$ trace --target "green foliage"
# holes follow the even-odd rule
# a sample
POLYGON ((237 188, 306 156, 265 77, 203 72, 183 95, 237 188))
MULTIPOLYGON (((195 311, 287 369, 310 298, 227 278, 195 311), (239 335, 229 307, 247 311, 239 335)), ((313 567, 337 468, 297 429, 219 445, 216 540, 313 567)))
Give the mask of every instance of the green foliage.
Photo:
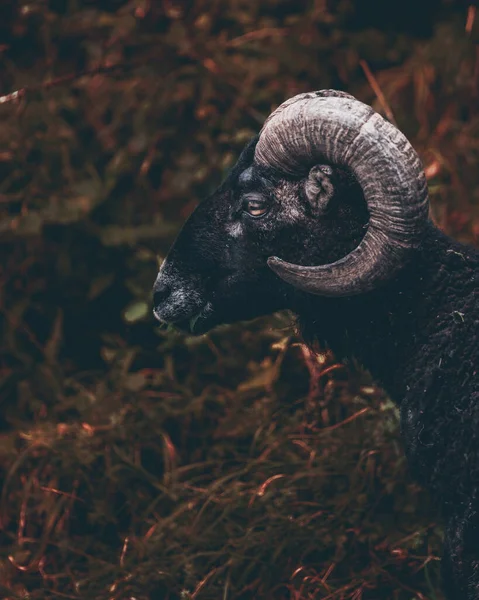
POLYGON ((396 410, 364 375, 321 354, 317 359, 298 343, 286 314, 219 330, 198 339, 156 329, 151 316, 150 291, 159 263, 181 224, 200 199, 212 191, 271 110, 290 95, 312 89, 340 86, 385 112, 390 111, 424 158, 430 185, 433 216, 451 235, 471 241, 479 235, 477 168, 478 161, 477 62, 475 49, 464 30, 465 14, 447 2, 423 22, 424 31, 375 21, 372 28, 356 3, 316 1, 168 0, 4 2, 0 8, 0 409, 0 590, 5 598, 154 599, 282 599, 439 598, 437 561, 441 533, 423 490, 409 480, 398 436, 396 410))

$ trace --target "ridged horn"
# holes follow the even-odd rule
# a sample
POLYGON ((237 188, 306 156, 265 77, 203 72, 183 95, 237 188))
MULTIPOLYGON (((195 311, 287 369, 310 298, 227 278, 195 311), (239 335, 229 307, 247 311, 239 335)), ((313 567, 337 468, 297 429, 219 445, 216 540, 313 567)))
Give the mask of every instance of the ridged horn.
POLYGON ((350 169, 361 187, 370 215, 368 228, 362 241, 350 254, 331 264, 316 266, 295 265, 272 256, 268 260, 269 266, 279 277, 296 287, 314 294, 326 296, 348 296, 370 291, 393 276, 407 260, 411 250, 419 245, 428 214, 428 197, 426 177, 419 157, 404 135, 369 106, 344 93, 333 90, 325 90, 317 92, 300 94, 283 103, 268 117, 261 131, 255 151, 255 163, 274 169, 287 176, 306 176, 312 166, 325 162, 350 169))

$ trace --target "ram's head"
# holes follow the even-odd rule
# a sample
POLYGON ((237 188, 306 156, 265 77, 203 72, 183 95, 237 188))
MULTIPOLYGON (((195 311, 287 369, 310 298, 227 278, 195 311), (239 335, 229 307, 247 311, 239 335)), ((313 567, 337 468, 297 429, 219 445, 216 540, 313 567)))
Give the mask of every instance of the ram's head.
POLYGON ((324 296, 351 296, 371 291, 392 277, 408 259, 411 249, 417 246, 427 220, 428 206, 426 180, 417 154, 403 135, 368 106, 341 92, 327 90, 295 96, 283 104, 267 119, 259 136, 250 143, 225 181, 212 196, 200 204, 185 224, 162 266, 154 286, 154 313, 157 319, 195 333, 202 333, 219 324, 251 318, 283 308, 297 309, 309 294, 324 296))

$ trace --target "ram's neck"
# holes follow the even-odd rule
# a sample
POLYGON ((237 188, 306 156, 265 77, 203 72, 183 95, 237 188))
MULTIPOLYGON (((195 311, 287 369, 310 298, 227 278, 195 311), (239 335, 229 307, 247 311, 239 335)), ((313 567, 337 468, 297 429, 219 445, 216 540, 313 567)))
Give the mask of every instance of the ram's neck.
POLYGON ((420 372, 430 371, 432 362, 436 360, 440 369, 442 361, 457 363, 458 368, 466 358, 462 340, 468 337, 467 331, 477 330, 478 316, 474 298, 479 270, 479 252, 469 247, 458 244, 430 224, 427 228, 421 247, 403 272, 385 287, 367 295, 342 299, 310 299, 310 305, 299 307, 300 322, 307 338, 316 337, 319 341, 328 345, 340 358, 355 357, 398 403, 412 387, 423 384, 420 372))

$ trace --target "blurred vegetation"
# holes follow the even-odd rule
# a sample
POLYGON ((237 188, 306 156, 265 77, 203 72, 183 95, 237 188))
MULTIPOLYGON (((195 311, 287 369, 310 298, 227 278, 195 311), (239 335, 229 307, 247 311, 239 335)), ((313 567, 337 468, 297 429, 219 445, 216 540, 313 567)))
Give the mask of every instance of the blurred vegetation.
POLYGON ((218 599, 440 599, 438 561, 441 533, 424 491, 409 479, 400 444, 395 407, 355 365, 340 365, 328 353, 313 355, 298 341, 287 314, 224 328, 196 340, 156 329, 151 317, 150 292, 159 262, 188 213, 217 185, 271 110, 286 98, 302 91, 332 87, 346 89, 396 121, 421 154, 429 177, 433 219, 452 236, 474 243, 479 239, 479 192, 478 169, 479 19, 467 4, 436 0, 380 4, 370 0, 265 0, 255 3, 244 0, 104 0, 2 0, 0 11, 0 593, 3 598, 131 600, 218 599))

